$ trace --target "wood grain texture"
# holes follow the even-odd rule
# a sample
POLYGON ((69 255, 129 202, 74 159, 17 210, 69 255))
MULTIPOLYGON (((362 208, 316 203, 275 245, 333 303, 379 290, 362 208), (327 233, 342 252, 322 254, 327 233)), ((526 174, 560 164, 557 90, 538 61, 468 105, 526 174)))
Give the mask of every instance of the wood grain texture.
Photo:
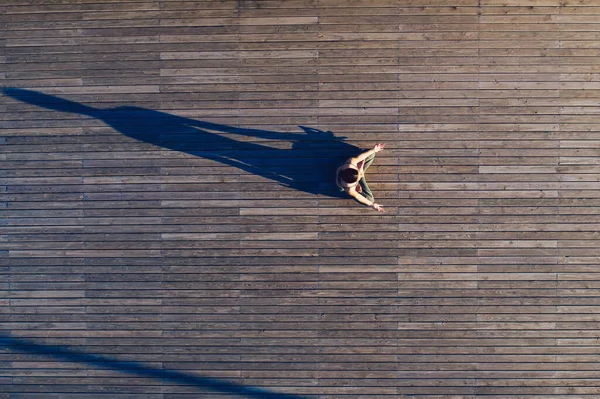
POLYGON ((0 349, 0 399, 78 399, 82 398, 163 399, 258 397, 212 389, 199 376, 228 381, 228 387, 259 387, 278 397, 333 399, 368 398, 578 398, 599 396, 598 327, 600 304, 600 187, 598 101, 600 97, 599 4, 593 0, 55 0, 51 1, 5 0, 0 6, 0 75, 3 87, 21 88, 68 100, 95 111, 73 112, 48 103, 7 95, 0 97, 1 130, 0 337, 27 340, 29 348, 0 349), (333 146, 327 131, 360 149, 386 142, 367 176, 376 198, 388 211, 383 215, 314 189, 314 175, 332 177, 331 159, 356 154, 333 146), (142 139, 160 129, 183 138, 179 147, 142 139), (59 358, 61 349, 111 360, 101 368, 88 357, 59 358), (306 134, 301 126, 321 131, 304 139, 305 148, 292 147, 294 139, 306 134), (128 372, 135 364, 157 371, 153 376, 128 372), (187 381, 168 379, 168 371, 189 377, 187 381), (117 108, 128 112, 114 118, 104 111, 117 108), (298 185, 282 183, 284 175, 298 185))

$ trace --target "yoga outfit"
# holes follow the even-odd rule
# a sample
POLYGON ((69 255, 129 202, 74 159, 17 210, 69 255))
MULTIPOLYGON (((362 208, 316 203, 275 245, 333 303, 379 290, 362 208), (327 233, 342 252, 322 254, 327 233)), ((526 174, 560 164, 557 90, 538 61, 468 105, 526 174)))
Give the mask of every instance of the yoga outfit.
POLYGON ((347 183, 343 181, 340 176, 341 170, 341 166, 348 164, 354 168, 354 169, 359 170, 358 166, 351 163, 347 161, 342 164, 338 169, 338 173, 336 177, 336 183, 340 191, 345 191, 356 186, 360 184, 362 190, 359 194, 363 195, 364 197, 373 202, 374 198, 372 193, 365 179, 364 174, 367 170, 375 158, 375 154, 372 154, 364 160, 363 175, 357 182, 351 183, 347 183))

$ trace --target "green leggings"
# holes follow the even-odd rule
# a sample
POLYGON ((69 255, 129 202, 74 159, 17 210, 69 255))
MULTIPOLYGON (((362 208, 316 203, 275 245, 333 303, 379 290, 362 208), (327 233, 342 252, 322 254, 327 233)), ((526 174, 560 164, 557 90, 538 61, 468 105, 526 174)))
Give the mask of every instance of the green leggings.
MULTIPOLYGON (((364 176, 360 179, 359 183, 363 191, 359 194, 361 194, 366 198, 371 201, 375 201, 372 193, 368 185, 364 176)), ((375 157, 375 154, 370 155, 365 161, 364 167, 363 168, 365 173, 373 161, 375 157)))

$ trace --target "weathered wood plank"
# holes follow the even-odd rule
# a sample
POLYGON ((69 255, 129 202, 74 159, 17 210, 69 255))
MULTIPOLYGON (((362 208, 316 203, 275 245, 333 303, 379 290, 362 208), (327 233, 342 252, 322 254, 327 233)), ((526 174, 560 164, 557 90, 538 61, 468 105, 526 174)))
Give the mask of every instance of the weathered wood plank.
MULTIPOLYGON (((455 0, 289 1, 63 0, 42 3, 8 0, 0 8, 4 31, 0 46, 5 86, 22 87, 101 109, 133 105, 182 117, 188 125, 200 120, 236 127, 300 133, 299 125, 330 131, 362 149, 382 140, 388 146, 368 174, 372 189, 388 212, 382 216, 345 200, 309 191, 315 173, 330 174, 328 142, 312 137, 314 148, 283 153, 294 143, 222 132, 204 141, 222 161, 129 139, 124 126, 5 96, 1 105, 3 136, 1 202, 4 212, 0 267, 5 325, 11 334, 168 370, 213 377, 274 391, 327 398, 414 395, 425 397, 487 395, 496 398, 594 395, 598 389, 594 371, 598 298, 598 144, 597 7, 590 1, 455 0), (267 166, 303 184, 301 191, 223 161, 227 157, 267 166), (241 144, 232 148, 211 148, 223 138, 241 144)), ((0 359, 4 396, 83 398, 109 396, 170 398, 231 396, 94 367, 5 350, 0 359)), ((178 132, 178 126, 162 126, 131 113, 129 124, 178 132)))

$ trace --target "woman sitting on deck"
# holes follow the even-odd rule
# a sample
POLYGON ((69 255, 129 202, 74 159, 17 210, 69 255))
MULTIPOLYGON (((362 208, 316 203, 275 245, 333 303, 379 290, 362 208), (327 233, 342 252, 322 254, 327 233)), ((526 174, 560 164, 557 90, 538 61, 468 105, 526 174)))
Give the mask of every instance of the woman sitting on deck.
POLYGON ((375 202, 373 195, 366 182, 364 174, 374 159, 376 153, 384 150, 385 144, 379 143, 370 150, 366 151, 355 157, 351 157, 336 170, 336 183, 340 189, 344 191, 361 203, 370 207, 380 212, 384 212, 383 207, 375 202))

